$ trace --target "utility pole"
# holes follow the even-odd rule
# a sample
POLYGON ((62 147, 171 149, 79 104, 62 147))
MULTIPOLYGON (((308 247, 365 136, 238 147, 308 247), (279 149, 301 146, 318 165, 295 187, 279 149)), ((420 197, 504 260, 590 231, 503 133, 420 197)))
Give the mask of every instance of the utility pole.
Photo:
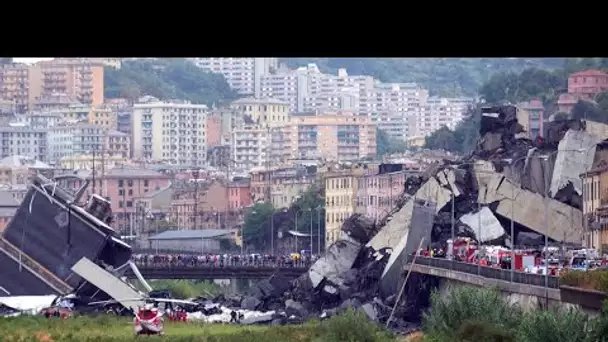
POLYGON ((94 145, 92 152, 92 180, 93 184, 92 188, 92 192, 94 195, 96 191, 96 187, 95 170, 95 154, 96 146, 94 143, 93 147, 94 145))
POLYGON ((272 172, 270 170, 270 157, 271 147, 270 149, 271 140, 270 127, 267 123, 267 138, 268 140, 266 148, 266 159, 265 163, 266 165, 267 184, 266 189, 266 199, 270 204, 274 204, 273 203, 271 196, 271 176, 272 172))
POLYGON ((316 208, 317 210, 317 227, 318 235, 317 239, 318 243, 317 249, 319 257, 320 256, 321 252, 321 228, 320 230, 321 225, 321 221, 320 216, 321 207, 320 205, 316 208))
MULTIPOLYGON (((102 183, 101 188, 101 196, 104 197, 107 192, 106 190, 105 171, 105 154, 106 140, 104 139, 102 143, 101 165, 101 172, 102 180, 101 178, 102 183)), ((107 136, 107 131, 106 134, 106 139, 110 139, 107 136)))
POLYGON ((312 208, 309 209, 310 215, 310 250, 311 256, 313 253, 313 215, 312 208))
POLYGON ((199 198, 199 182, 198 184, 199 176, 199 171, 198 169, 192 173, 195 179, 195 190, 194 217, 194 230, 198 229, 197 228, 197 221, 199 214, 198 210, 199 198))

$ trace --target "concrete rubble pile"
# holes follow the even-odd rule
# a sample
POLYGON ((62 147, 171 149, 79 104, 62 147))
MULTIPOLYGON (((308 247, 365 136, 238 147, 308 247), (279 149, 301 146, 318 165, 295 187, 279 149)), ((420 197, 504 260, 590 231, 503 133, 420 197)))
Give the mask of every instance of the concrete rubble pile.
MULTIPOLYGON (((578 176, 591 168, 604 139, 608 138, 608 125, 574 120, 549 123, 547 139, 529 140, 519 122, 521 114, 514 106, 484 108, 482 113, 478 145, 473 153, 457 162, 436 163, 420 174, 406 180, 403 194, 390 214, 377 222, 356 213, 343 223, 340 240, 327 248, 325 254, 317 261, 279 297, 261 299, 256 309, 288 310, 291 317, 302 320, 311 315, 328 317, 351 307, 362 311, 372 320, 385 322, 391 311, 404 279, 405 256, 414 254, 422 240, 423 246, 444 245, 453 235, 469 237, 488 244, 539 246, 544 242, 543 234, 547 233, 551 243, 576 245, 582 242, 581 182, 578 176), (514 225, 514 236, 510 236, 511 219, 514 225), (545 225, 545 208, 550 219, 545 225)), ((423 307, 427 305, 431 288, 436 285, 427 277, 413 275, 409 279, 400 303, 398 303, 392 325, 397 330, 408 330, 419 317, 423 307)))

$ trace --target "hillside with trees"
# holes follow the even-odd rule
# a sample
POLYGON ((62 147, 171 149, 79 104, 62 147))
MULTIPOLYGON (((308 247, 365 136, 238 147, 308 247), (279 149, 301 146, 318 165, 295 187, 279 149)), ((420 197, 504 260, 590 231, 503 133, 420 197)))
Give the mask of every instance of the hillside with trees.
POLYGON ((564 63, 564 58, 283 58, 279 61, 293 69, 312 63, 316 64, 322 72, 336 74, 339 68, 345 68, 350 75, 366 75, 373 76, 383 82, 416 82, 426 87, 433 95, 456 96, 460 95, 471 96, 476 96, 481 85, 487 81, 495 72, 511 72, 518 73, 529 68, 534 68, 551 70, 563 67, 564 63))
MULTIPOLYGON (((608 123, 608 94, 602 93, 597 95, 596 102, 579 101, 573 108, 571 113, 556 113, 557 109, 556 103, 560 94, 567 91, 567 79, 570 74, 587 69, 608 70, 608 58, 580 58, 578 59, 566 59, 561 68, 553 70, 530 68, 519 73, 511 72, 498 72, 492 75, 489 80, 480 87, 479 96, 486 102, 484 106, 504 104, 510 103, 515 104, 535 98, 539 98, 544 102, 546 118, 553 113, 559 118, 583 118, 608 123)), ((426 138, 426 147, 433 149, 444 149, 449 151, 467 154, 474 148, 478 137, 478 129, 481 115, 478 107, 470 108, 465 119, 452 131, 446 128, 439 129, 426 138)))
POLYGON ((105 98, 127 98, 133 100, 145 95, 153 96, 162 100, 177 99, 187 100, 196 103, 221 105, 237 98, 237 94, 230 87, 222 75, 205 71, 199 68, 192 63, 184 59, 160 59, 158 60, 139 60, 123 62, 120 69, 106 67, 104 71, 105 93, 105 98))

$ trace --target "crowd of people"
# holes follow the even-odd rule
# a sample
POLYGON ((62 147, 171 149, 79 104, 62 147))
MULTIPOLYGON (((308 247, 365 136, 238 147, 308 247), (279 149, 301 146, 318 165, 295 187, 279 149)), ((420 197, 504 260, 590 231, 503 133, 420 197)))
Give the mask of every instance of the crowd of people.
POLYGON ((245 255, 235 254, 203 254, 199 255, 185 254, 134 254, 132 258, 135 264, 140 267, 309 267, 317 258, 316 256, 297 253, 292 253, 288 255, 249 254, 245 255))

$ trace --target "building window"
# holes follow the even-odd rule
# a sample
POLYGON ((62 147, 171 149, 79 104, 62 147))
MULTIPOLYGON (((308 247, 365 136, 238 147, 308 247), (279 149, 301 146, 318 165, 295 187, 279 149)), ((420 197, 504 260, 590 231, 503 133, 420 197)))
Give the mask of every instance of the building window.
POLYGON ((133 207, 133 202, 131 201, 127 201, 126 204, 127 207, 133 207))
POLYGON ((129 189, 128 191, 128 195, 131 196, 133 195, 133 189, 129 189))
POLYGON ((144 180, 144 187, 148 187, 149 185, 149 180, 144 180))
POLYGON ((131 179, 127 181, 127 185, 130 187, 134 186, 133 185, 133 179, 132 181, 131 179))
POLYGON ((118 186, 120 187, 124 187, 124 180, 118 180, 118 186))
POLYGON ((123 201, 119 201, 119 207, 122 208, 124 207, 124 202, 123 201))
POLYGON ((124 196, 125 194, 125 190, 123 189, 119 189, 118 193, 119 195, 120 196, 124 196))

